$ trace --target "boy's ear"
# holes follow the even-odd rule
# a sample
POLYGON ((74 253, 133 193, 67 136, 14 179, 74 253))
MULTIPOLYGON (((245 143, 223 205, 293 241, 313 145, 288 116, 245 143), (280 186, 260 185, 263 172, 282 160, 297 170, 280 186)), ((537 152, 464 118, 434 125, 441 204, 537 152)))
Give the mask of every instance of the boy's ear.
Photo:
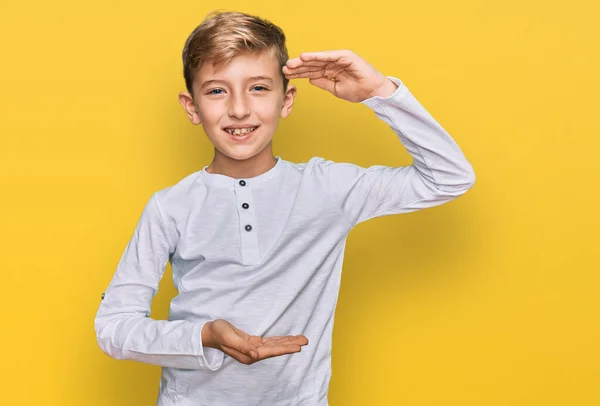
POLYGON ((297 92, 297 88, 293 84, 288 84, 287 90, 284 95, 283 103, 280 112, 280 117, 285 118, 289 116, 293 107, 294 100, 296 96, 297 92))
POLYGON ((179 94, 179 100, 192 124, 197 125, 201 123, 201 120, 196 106, 192 97, 189 92, 185 91, 179 94))

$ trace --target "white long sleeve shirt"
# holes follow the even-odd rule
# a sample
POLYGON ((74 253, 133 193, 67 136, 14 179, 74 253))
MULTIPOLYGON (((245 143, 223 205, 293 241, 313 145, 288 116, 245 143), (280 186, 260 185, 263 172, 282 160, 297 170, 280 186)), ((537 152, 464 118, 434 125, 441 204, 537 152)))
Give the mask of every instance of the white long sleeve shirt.
POLYGON ((373 166, 366 168, 350 163, 337 163, 316 156, 305 163, 291 163, 277 156, 277 163, 272 169, 256 177, 241 179, 206 172, 206 168, 191 174, 172 186, 154 193, 146 204, 133 235, 101 300, 95 321, 95 329, 99 346, 108 356, 162 366, 157 406, 259 406, 284 405, 325 406, 330 382, 332 333, 347 235, 355 225, 375 217, 404 213, 443 204, 465 193, 476 182, 473 169, 454 140, 414 97, 400 79, 388 75, 399 87, 390 97, 371 97, 361 102, 373 110, 378 118, 387 123, 413 158, 413 164, 403 167, 373 166), (301 352, 272 358, 245 365, 217 350, 202 346, 201 330, 205 322, 220 318, 250 334, 268 336, 304 334, 310 342, 301 352), (168 260, 172 262, 173 280, 179 294, 171 300, 168 320, 150 319, 151 302, 157 291, 168 260))

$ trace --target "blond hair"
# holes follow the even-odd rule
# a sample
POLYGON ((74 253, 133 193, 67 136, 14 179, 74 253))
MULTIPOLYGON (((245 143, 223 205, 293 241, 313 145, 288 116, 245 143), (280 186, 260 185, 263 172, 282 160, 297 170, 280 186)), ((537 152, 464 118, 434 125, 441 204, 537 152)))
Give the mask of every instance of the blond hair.
POLYGON ((229 62, 235 57, 243 53, 254 52, 260 52, 266 50, 273 52, 280 66, 279 71, 283 80, 284 93, 289 81, 281 70, 288 59, 288 54, 285 42, 285 36, 283 30, 269 21, 256 16, 234 11, 215 10, 206 15, 200 25, 195 28, 186 40, 182 55, 184 71, 183 73, 187 90, 193 98, 193 84, 195 75, 205 61, 212 60, 214 66, 229 62))

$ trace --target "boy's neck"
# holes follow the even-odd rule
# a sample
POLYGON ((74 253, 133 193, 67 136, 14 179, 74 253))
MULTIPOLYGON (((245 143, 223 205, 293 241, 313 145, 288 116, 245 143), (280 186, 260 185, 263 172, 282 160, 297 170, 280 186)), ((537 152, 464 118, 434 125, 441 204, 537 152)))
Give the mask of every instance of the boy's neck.
POLYGON ((205 170, 207 172, 211 174, 219 174, 238 179, 255 177, 268 171, 276 165, 277 160, 270 152, 267 154, 259 153, 259 154, 249 159, 241 161, 229 158, 217 152, 212 162, 205 170))

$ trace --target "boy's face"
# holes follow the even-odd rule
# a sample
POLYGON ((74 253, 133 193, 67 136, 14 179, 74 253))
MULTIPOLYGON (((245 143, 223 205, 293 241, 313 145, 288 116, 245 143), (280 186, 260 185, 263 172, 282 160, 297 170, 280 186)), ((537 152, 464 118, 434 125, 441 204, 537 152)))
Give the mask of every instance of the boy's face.
POLYGON ((283 90, 283 79, 276 57, 269 51, 239 55, 226 65, 214 68, 211 61, 204 62, 196 75, 193 86, 194 100, 188 92, 180 92, 179 99, 193 125, 202 124, 205 132, 215 148, 215 153, 236 160, 244 160, 254 157, 261 152, 271 154, 271 140, 276 130, 280 118, 285 118, 290 114, 296 92, 295 86, 289 84, 285 94, 283 90), (238 135, 229 133, 226 129, 232 127, 255 128, 251 133, 238 135))

